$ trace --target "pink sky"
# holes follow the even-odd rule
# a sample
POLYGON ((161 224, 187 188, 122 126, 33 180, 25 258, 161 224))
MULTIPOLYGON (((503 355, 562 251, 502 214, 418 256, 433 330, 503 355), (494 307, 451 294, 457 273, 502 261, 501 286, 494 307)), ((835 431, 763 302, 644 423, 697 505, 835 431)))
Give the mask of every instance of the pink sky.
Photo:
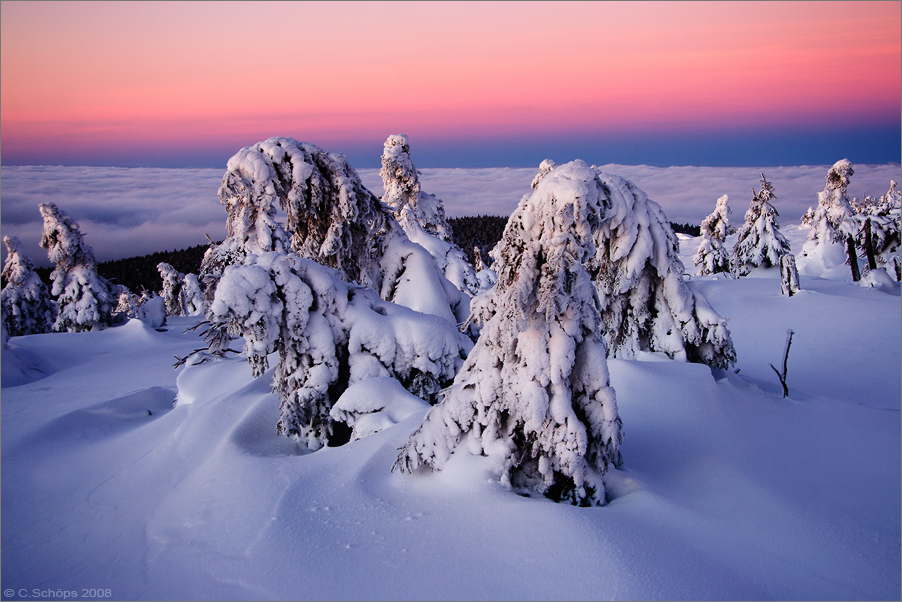
POLYGON ((902 3, 898 2, 430 3, 2 2, 2 78, 0 106, 4 157, 48 145, 88 153, 105 146, 135 143, 158 149, 177 144, 242 140, 244 145, 272 135, 290 135, 314 142, 341 144, 364 136, 382 141, 389 132, 459 140, 473 134, 502 137, 524 132, 606 132, 715 129, 731 125, 773 127, 828 124, 839 118, 866 125, 899 122, 902 61, 902 3))

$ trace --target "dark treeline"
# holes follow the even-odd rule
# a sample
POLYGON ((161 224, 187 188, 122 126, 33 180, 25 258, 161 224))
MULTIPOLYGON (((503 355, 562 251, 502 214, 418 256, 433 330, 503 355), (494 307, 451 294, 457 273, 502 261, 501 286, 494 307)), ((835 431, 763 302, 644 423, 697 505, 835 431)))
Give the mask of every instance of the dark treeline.
POLYGON ((501 238, 509 217, 484 215, 450 218, 449 223, 452 229, 453 242, 463 250, 471 264, 475 263, 474 250, 475 245, 479 247, 485 264, 489 264, 491 260, 488 256, 489 252, 501 238))
POLYGON ((701 235, 700 226, 698 225, 685 224, 670 222, 671 227, 675 233, 681 233, 697 237, 701 235))
MULTIPOLYGON (((209 245, 200 245, 179 250, 155 252, 151 254, 97 263, 97 273, 115 284, 124 285, 133 293, 140 294, 142 290, 157 291, 162 290, 162 280, 156 265, 162 262, 169 263, 177 270, 183 273, 198 273, 203 256, 209 245)), ((35 268, 44 282, 49 284, 49 278, 52 268, 35 268)))
MULTIPOLYGON (((185 249, 159 252, 146 255, 98 263, 97 270, 99 274, 114 283, 126 286, 132 293, 139 293, 143 290, 158 291, 162 289, 162 281, 156 266, 161 262, 170 263, 177 271, 198 274, 203 256, 209 245, 199 245, 185 249)), ((473 248, 478 246, 486 263, 491 262, 488 253, 501 238, 508 219, 503 216, 479 215, 453 218, 448 219, 452 229, 453 240, 465 253, 470 263, 475 263, 473 248)), ((697 236, 701 235, 699 225, 671 223, 674 232, 697 236)), ((37 272, 45 283, 49 283, 49 275, 53 268, 35 268, 37 272)))

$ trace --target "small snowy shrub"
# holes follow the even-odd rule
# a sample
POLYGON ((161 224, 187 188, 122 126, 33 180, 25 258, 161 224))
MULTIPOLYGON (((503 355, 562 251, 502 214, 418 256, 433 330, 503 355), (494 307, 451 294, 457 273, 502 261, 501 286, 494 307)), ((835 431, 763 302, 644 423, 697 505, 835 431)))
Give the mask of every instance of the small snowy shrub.
POLYGON ((3 240, 8 252, 3 273, 6 285, 0 293, 0 305, 7 334, 11 336, 17 336, 50 332, 57 312, 56 304, 51 300, 48 289, 34 270, 34 264, 22 246, 20 240, 14 236, 5 236, 3 240))
POLYGON ((441 469, 465 437, 469 451, 494 457, 500 479, 521 493, 533 492, 581 505, 605 503, 603 475, 609 467, 620 465, 621 428, 614 391, 610 386, 595 288, 583 263, 594 255, 593 233, 603 219, 605 198, 595 183, 595 171, 576 161, 552 173, 520 202, 495 250, 498 285, 486 294, 473 319, 484 320, 480 337, 442 401, 431 409, 394 464, 404 472, 441 469))
POLYGON ((761 173, 761 188, 759 192, 753 192, 753 198, 745 215, 745 222, 739 230, 733 253, 733 271, 738 276, 748 275, 753 267, 774 267, 780 265, 780 258, 790 251, 790 243, 780 231, 777 219, 779 215, 771 201, 776 198, 772 184, 761 173))
POLYGON ((51 293, 56 299, 59 310, 53 327, 55 331, 79 332, 109 326, 111 319, 111 311, 115 302, 110 283, 96 273, 96 261, 91 247, 86 244, 78 224, 51 202, 39 206, 44 222, 41 247, 47 250, 49 259, 57 265, 49 277, 52 284, 51 293))

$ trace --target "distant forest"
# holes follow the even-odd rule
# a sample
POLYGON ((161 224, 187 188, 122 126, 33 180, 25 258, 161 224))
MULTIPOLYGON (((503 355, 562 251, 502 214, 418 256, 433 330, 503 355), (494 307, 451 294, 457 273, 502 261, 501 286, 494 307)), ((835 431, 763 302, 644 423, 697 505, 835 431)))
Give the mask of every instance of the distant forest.
MULTIPOLYGON (((162 281, 157 268, 158 263, 166 262, 182 273, 198 273, 203 256, 209 245, 199 245, 179 250, 163 251, 137 257, 133 257, 99 263, 97 267, 98 274, 110 280, 115 284, 125 285, 132 293, 139 293, 143 290, 158 291, 162 289, 162 281)), ((448 219, 453 235, 453 240, 466 254, 469 261, 474 264, 474 247, 479 247, 484 261, 489 264, 490 260, 488 253, 500 239, 508 219, 504 216, 479 215, 448 219)), ((674 232, 700 236, 700 227, 696 225, 671 223, 674 232)), ((45 282, 49 283, 50 268, 35 268, 37 272, 45 282)))

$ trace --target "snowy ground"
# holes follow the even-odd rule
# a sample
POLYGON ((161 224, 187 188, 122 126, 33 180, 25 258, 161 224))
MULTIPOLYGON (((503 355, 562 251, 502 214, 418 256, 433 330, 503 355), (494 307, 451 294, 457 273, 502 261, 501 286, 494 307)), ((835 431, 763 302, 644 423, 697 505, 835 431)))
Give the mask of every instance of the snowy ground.
MULTIPOLYGON (((830 280, 802 276, 800 295, 782 297, 777 273, 765 270, 745 279, 691 278, 729 322, 738 355, 737 372, 715 378, 707 367, 649 355, 641 361, 609 361, 625 431, 623 469, 609 474, 610 504, 600 508, 578 508, 515 495, 489 479, 481 459, 459 452, 442 473, 412 476, 389 472, 399 448, 422 418, 422 410, 389 429, 345 446, 306 453, 275 433, 279 402, 269 390, 269 374, 255 381, 241 357, 174 371, 173 360, 202 345, 196 334, 182 332, 199 318, 173 318, 161 333, 136 320, 101 332, 14 337, 2 356, 2 599, 92 594, 126 599, 900 599, 900 291, 862 288, 836 272, 830 280), (770 363, 780 363, 787 328, 795 330, 788 366, 789 399, 785 399, 770 363)), ((697 240, 682 236, 682 256, 689 272, 697 240)), ((796 254, 806 233, 783 224, 796 254)))

